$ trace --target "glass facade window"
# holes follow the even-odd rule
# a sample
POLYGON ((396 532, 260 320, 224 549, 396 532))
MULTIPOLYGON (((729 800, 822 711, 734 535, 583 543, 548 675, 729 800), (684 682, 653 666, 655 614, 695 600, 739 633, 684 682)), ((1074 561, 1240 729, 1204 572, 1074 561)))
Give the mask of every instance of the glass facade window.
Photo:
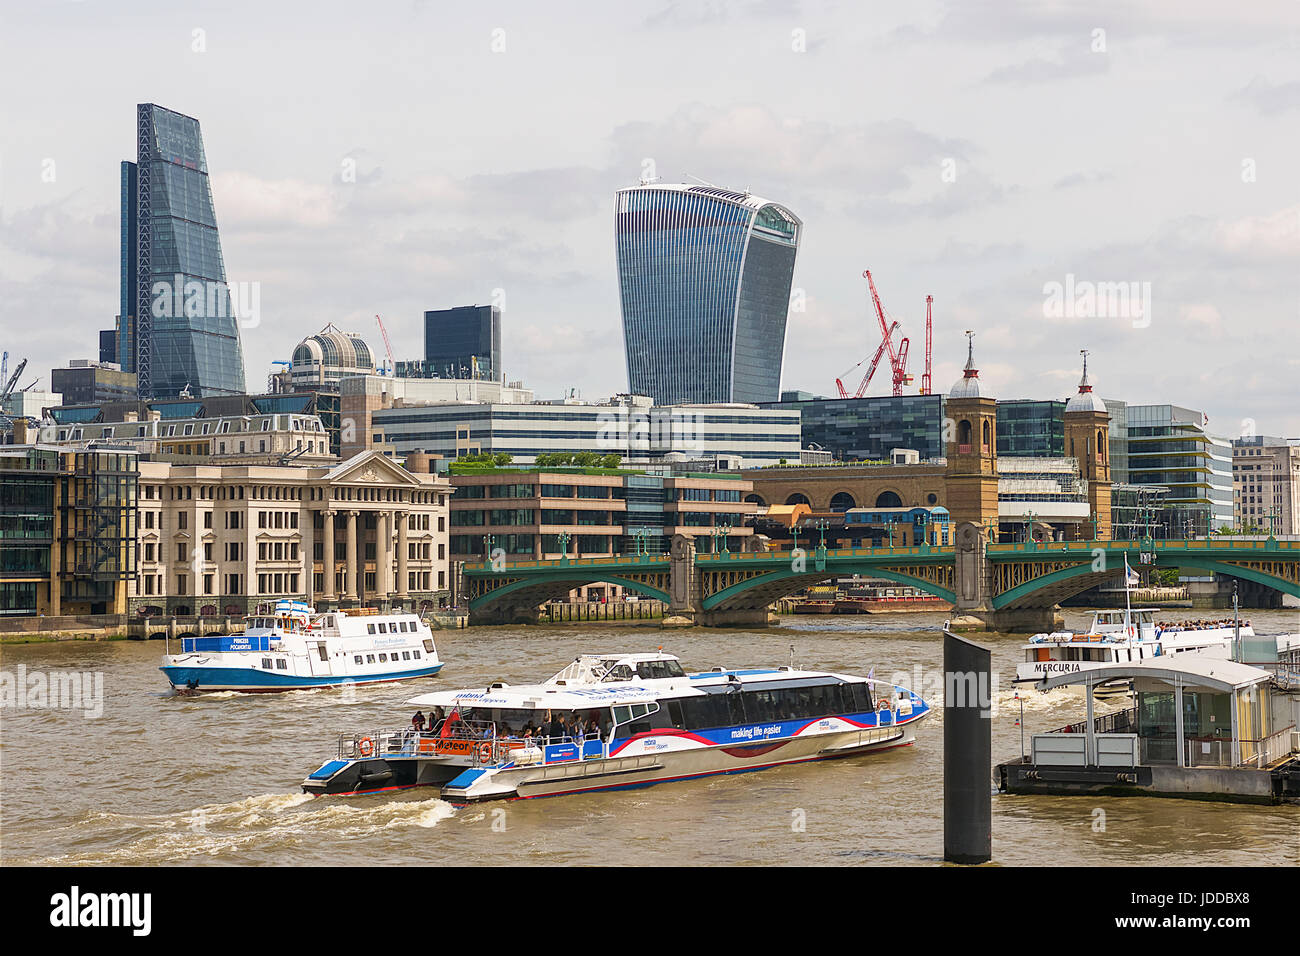
POLYGON ((498 307, 476 305, 424 312, 425 334, 425 366, 422 374, 445 378, 496 381, 500 379, 502 367, 501 348, 501 313, 498 307))
POLYGON ((793 397, 793 393, 787 393, 780 402, 765 404, 766 408, 798 409, 801 414, 801 443, 803 447, 819 447, 832 453, 838 461, 887 461, 893 448, 914 449, 922 459, 943 457, 945 453, 942 431, 944 412, 943 394, 835 399, 793 397))
POLYGON ((653 397, 657 404, 775 401, 778 397, 790 292, 802 224, 789 210, 743 193, 703 186, 645 184, 617 193, 615 225, 617 263, 630 392, 653 397))

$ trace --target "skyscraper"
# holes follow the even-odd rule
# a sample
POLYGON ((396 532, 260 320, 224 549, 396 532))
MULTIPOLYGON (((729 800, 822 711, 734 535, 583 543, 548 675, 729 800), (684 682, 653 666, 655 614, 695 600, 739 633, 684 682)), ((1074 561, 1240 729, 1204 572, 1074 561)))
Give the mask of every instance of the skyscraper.
POLYGON ((474 305, 425 312, 425 361, 427 369, 439 377, 499 381, 502 374, 500 309, 496 306, 474 305))
POLYGON ((778 401, 791 282, 802 228, 801 220, 782 206, 754 196, 709 186, 644 183, 617 192, 615 223, 620 294, 630 392, 653 397, 657 404, 732 402, 758 403, 778 401))
POLYGON ((187 387, 195 397, 244 392, 244 369, 237 321, 231 307, 199 121, 150 103, 137 106, 137 160, 121 163, 121 215, 120 310, 117 340, 119 360, 123 370, 137 373, 141 398, 173 397, 187 387))

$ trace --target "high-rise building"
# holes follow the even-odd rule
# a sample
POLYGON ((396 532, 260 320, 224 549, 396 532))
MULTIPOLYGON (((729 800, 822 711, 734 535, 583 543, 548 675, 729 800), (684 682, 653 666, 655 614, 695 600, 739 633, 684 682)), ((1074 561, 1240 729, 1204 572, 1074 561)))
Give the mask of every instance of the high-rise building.
POLYGON ((923 460, 944 457, 943 425, 945 396, 941 394, 847 398, 814 397, 806 392, 782 392, 780 402, 763 404, 766 409, 797 409, 801 414, 801 438, 803 446, 830 452, 837 461, 883 461, 889 459, 892 450, 897 448, 914 449, 923 460))
POLYGON ((81 405, 105 402, 132 400, 137 396, 137 381, 134 373, 124 372, 113 362, 95 362, 83 360, 71 360, 67 368, 53 369, 50 378, 52 390, 61 394, 63 405, 81 405))
POLYGON ((199 121, 153 104, 137 106, 137 159, 121 163, 121 213, 120 310, 116 339, 122 370, 136 373, 140 397, 147 399, 176 396, 185 390, 196 397, 244 392, 244 369, 237 320, 231 306, 199 121))
POLYGON ((499 381, 502 375, 500 309, 496 306, 473 305, 425 312, 425 364, 429 372, 442 378, 499 381))
POLYGON ((615 233, 620 295, 630 392, 653 397, 659 405, 732 402, 758 403, 778 401, 792 276, 803 222, 785 207, 749 194, 708 186, 644 183, 616 193, 615 233))

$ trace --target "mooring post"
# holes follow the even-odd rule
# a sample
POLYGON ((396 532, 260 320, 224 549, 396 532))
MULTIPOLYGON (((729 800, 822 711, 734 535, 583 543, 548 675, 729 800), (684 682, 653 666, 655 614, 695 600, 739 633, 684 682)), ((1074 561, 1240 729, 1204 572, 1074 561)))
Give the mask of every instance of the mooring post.
POLYGON ((944 628, 944 861, 962 864, 979 864, 991 860, 991 791, 992 743, 991 654, 989 649, 951 633, 944 628))

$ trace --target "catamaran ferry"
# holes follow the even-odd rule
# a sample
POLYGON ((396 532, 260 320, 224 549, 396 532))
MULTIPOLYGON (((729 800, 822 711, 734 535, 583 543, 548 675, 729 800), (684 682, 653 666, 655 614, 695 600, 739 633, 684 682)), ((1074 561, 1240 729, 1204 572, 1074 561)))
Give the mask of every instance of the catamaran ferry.
POLYGON ((672 654, 582 655, 542 684, 519 686, 496 683, 482 689, 436 692, 415 697, 408 703, 431 710, 426 726, 418 712, 409 730, 342 734, 335 755, 302 781, 304 793, 355 794, 422 786, 439 787, 441 797, 457 804, 497 798, 527 798, 637 787, 716 774, 739 773, 792 763, 870 753, 913 744, 916 726, 931 712, 928 703, 905 688, 858 677, 783 667, 775 669, 724 669, 688 674, 672 654))
POLYGON ((182 691, 229 691, 262 692, 396 681, 436 675, 443 666, 438 657, 430 628, 414 614, 377 614, 371 609, 317 613, 304 602, 280 600, 247 617, 244 634, 182 638, 182 653, 165 655, 161 669, 175 689, 182 691))
MULTIPOLYGON (((1036 634, 1024 647, 1024 661, 1017 666, 1017 682, 1036 682, 1046 677, 1078 672, 1111 663, 1119 663, 1178 653, 1194 652, 1205 655, 1229 658, 1238 632, 1232 621, 1202 621, 1156 622, 1154 607, 1096 611, 1087 632, 1077 633, 1065 631, 1036 634)), ((1240 637, 1254 637, 1254 632, 1247 621, 1240 626, 1240 637)))

